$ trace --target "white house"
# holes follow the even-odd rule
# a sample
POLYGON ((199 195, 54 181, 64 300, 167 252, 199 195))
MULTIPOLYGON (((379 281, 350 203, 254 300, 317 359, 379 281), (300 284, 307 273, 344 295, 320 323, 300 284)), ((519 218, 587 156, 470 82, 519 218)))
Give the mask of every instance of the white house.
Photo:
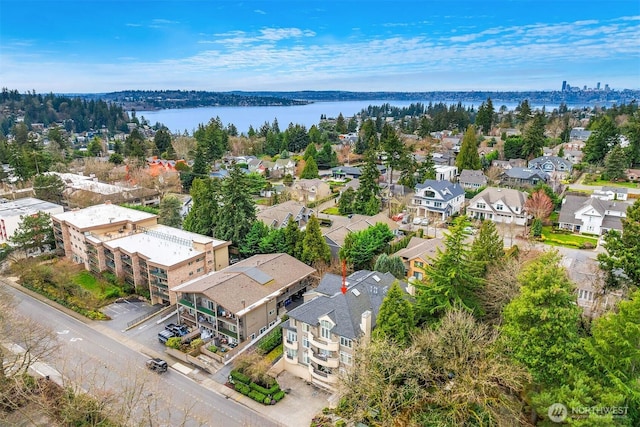
POLYGON ((447 181, 454 182, 458 173, 458 168, 455 166, 439 165, 435 167, 436 180, 441 181, 447 181))
POLYGON ((594 197, 576 196, 566 196, 562 203, 559 218, 559 227, 576 232, 598 235, 603 234, 612 229, 622 231, 622 218, 626 218, 626 212, 630 204, 625 202, 603 200, 594 197))
POLYGON ((464 201, 464 189, 458 184, 454 184, 448 181, 428 180, 422 184, 418 184, 415 189, 415 194, 412 203, 412 207, 415 212, 415 216, 422 217, 438 217, 443 220, 455 214, 460 212, 464 201))
POLYGON ((472 199, 469 204, 466 211, 469 217, 476 220, 490 220, 497 223, 514 223, 521 226, 527 224, 528 215, 525 209, 525 203, 528 197, 527 193, 513 189, 503 188, 488 187, 481 192, 472 199))
POLYGON ((628 192, 627 188, 623 187, 610 187, 604 186, 599 190, 594 190, 591 197, 595 197, 604 200, 611 200, 626 201, 628 197, 628 192))

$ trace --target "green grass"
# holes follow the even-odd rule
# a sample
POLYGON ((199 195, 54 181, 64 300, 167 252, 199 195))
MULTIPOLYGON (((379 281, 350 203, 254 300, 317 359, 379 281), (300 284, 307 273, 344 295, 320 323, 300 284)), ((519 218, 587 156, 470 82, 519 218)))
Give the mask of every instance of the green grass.
POLYGON ((104 298, 106 294, 110 291, 113 293, 120 290, 119 288, 102 280, 98 279, 89 272, 85 271, 82 271, 73 276, 72 281, 75 284, 90 292, 99 298, 104 298))
POLYGON ((546 244, 553 246, 560 246, 572 248, 579 248, 584 243, 591 243, 595 247, 598 241, 598 237, 589 237, 580 235, 572 234, 552 233, 551 230, 552 230, 551 226, 544 226, 542 231, 543 241, 546 244))
POLYGON ((340 215, 338 207, 331 207, 322 211, 322 213, 330 215, 340 215))
POLYGON ((606 180, 599 179, 597 180, 589 181, 588 183, 584 181, 584 185, 601 186, 621 187, 632 188, 638 188, 638 184, 634 182, 614 182, 606 180))

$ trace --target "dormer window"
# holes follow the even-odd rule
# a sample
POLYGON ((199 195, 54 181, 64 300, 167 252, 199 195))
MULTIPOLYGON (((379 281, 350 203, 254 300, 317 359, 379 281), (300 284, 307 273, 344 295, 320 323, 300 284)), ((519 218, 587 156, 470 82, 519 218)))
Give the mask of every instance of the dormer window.
POLYGON ((497 204, 496 206, 496 210, 503 210, 504 206, 501 204, 497 204))

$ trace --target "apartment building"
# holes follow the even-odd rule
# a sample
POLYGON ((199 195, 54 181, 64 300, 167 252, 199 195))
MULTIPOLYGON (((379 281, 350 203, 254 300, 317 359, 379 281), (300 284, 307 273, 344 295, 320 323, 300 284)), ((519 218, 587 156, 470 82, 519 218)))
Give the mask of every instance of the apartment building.
POLYGON ((29 197, 20 199, 12 200, 0 199, 0 243, 8 243, 11 238, 22 222, 22 217, 27 216, 34 215, 38 213, 46 213, 51 215, 63 212, 63 206, 34 198, 29 197))
POLYGON ((61 254, 77 263, 83 264, 87 270, 97 273, 107 271, 114 273, 128 284, 138 289, 148 289, 152 303, 167 304, 175 304, 177 300, 174 288, 178 285, 211 272, 219 270, 229 265, 228 247, 231 243, 159 224, 155 215, 107 203, 79 210, 71 211, 53 215, 52 219, 57 248, 61 254))
MULTIPOLYGON (((326 273, 317 288, 305 295, 305 303, 289 312, 289 319, 283 323, 284 369, 289 372, 317 386, 331 391, 335 390, 339 375, 352 367, 359 343, 368 341, 375 326, 378 313, 383 300, 389 288, 396 279, 390 274, 364 270, 353 273, 346 278, 346 293, 341 292, 342 276, 326 273)), ((407 284, 402 282, 401 287, 406 290, 407 284)))
POLYGON ((220 271, 213 272, 178 286, 175 290, 178 294, 178 321, 199 329, 204 337, 220 338, 231 344, 241 344, 246 341, 251 341, 278 323, 279 317, 293 298, 298 297, 305 293, 310 285, 315 269, 285 253, 255 255, 225 268, 220 271))

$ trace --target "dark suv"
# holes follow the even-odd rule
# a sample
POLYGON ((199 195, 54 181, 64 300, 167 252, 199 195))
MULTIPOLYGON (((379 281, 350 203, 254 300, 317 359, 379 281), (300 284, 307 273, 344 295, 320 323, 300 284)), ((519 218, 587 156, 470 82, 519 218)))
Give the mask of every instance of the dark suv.
POLYGON ((165 329, 172 332, 173 333, 177 336, 181 337, 186 335, 190 332, 189 331, 187 327, 188 326, 171 323, 166 325, 165 324, 165 329))
POLYGON ((168 370, 168 366, 167 362, 161 359, 157 358, 154 358, 147 360, 146 364, 147 368, 158 373, 163 373, 167 371, 168 370))

